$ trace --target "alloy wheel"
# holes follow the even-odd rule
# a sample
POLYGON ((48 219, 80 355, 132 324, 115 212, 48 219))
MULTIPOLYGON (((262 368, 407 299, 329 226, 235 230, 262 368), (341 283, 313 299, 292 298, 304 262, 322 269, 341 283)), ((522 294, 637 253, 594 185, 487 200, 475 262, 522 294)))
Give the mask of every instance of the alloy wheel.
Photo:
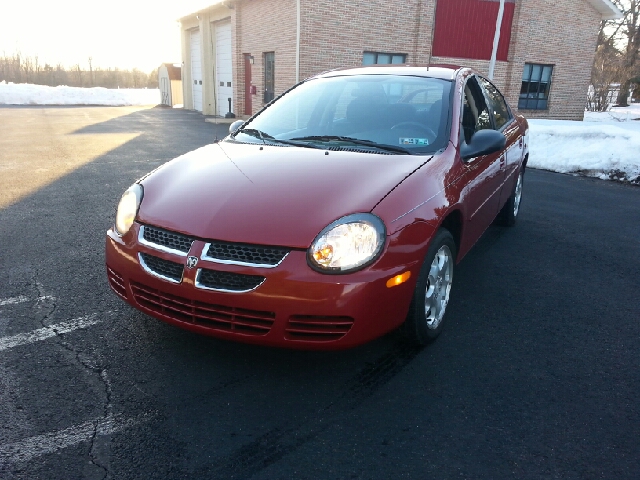
POLYGON ((447 245, 442 245, 436 254, 433 260, 429 271, 425 293, 425 317, 428 329, 436 329, 442 320, 449 300, 453 274, 453 258, 450 250, 447 245))
POLYGON ((518 177, 517 183, 515 191, 514 205, 513 208, 513 216, 516 217, 518 213, 522 194, 523 176, 521 172, 518 177))

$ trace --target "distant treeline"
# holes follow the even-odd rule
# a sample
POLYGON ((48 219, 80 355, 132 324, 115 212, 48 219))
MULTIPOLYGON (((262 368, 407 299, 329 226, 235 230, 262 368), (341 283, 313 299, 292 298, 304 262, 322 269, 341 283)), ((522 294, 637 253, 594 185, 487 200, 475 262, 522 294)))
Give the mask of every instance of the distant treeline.
POLYGON ((60 64, 54 65, 39 62, 38 57, 27 57, 15 54, 11 56, 4 55, 0 56, 0 82, 24 83, 53 86, 64 85, 78 87, 133 88, 158 88, 157 68, 147 74, 135 68, 131 70, 123 70, 116 68, 103 69, 98 67, 93 67, 91 58, 87 59, 88 68, 77 64, 69 68, 60 64))

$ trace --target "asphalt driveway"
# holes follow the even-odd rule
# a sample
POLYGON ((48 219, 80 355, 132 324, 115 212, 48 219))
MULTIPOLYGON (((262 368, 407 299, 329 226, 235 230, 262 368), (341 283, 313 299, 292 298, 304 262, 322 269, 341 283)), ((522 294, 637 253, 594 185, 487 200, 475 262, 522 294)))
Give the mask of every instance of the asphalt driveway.
POLYGON ((112 223, 118 197, 136 178, 172 158, 223 137, 229 125, 206 124, 200 114, 180 110, 132 107, 0 107, 0 479, 332 478, 640 478, 640 188, 532 170, 526 172, 520 223, 514 228, 491 227, 456 270, 446 329, 435 343, 423 349, 408 347, 395 333, 354 350, 334 353, 295 352, 248 346, 202 337, 168 326, 128 307, 108 289, 104 268, 104 233, 112 223))

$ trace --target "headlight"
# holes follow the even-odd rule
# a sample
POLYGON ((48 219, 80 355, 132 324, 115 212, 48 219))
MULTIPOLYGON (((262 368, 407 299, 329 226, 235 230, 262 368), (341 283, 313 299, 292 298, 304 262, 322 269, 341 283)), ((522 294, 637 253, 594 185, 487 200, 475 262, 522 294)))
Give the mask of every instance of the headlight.
POLYGON ((327 273, 347 273, 365 267, 376 259, 382 250, 385 242, 386 234, 385 226, 381 219, 372 214, 354 214, 340 218, 321 231, 309 248, 307 257, 309 265, 316 270, 327 273))
POLYGON ((116 232, 121 236, 127 233, 131 227, 137 214, 143 195, 143 187, 139 184, 134 184, 124 193, 118 205, 117 209, 115 225, 116 232))

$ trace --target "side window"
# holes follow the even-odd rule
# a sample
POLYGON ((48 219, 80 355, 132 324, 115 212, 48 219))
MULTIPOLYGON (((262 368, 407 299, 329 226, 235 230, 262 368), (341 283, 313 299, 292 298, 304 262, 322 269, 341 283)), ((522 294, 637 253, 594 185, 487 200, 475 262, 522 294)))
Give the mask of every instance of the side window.
POLYGON ((264 70, 264 96, 263 101, 265 105, 275 98, 275 52, 267 52, 263 54, 264 70))
POLYGON ((511 118, 511 115, 507 105, 502 95, 493 84, 484 78, 480 77, 479 79, 483 87, 489 103, 489 105, 493 115, 495 127, 498 130, 508 123, 511 118))
POLYGON ((474 133, 480 130, 493 128, 488 110, 483 93, 475 77, 470 77, 467 81, 464 90, 464 96, 462 120, 462 129, 466 143, 469 143, 474 133))

